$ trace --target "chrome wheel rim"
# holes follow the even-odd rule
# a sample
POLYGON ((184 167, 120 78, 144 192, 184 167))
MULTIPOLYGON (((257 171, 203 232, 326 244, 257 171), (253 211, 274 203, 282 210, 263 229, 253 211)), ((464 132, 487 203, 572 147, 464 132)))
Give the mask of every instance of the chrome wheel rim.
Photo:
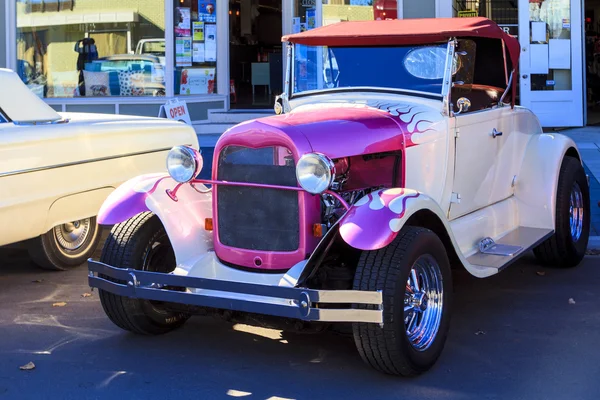
POLYGON ((570 195, 570 207, 569 211, 570 229, 571 236, 574 242, 576 242, 580 239, 583 229, 584 213, 583 196, 580 187, 577 182, 574 182, 570 195))
POLYGON ((67 223, 54 227, 54 234, 57 242, 64 250, 71 251, 76 251, 84 244, 91 231, 91 218, 80 220, 67 223))
POLYGON ((427 350, 435 340, 440 326, 443 309, 443 281, 440 268, 435 259, 431 255, 427 254, 419 257, 412 266, 406 285, 404 304, 404 323, 407 337, 413 348, 419 351, 427 350))

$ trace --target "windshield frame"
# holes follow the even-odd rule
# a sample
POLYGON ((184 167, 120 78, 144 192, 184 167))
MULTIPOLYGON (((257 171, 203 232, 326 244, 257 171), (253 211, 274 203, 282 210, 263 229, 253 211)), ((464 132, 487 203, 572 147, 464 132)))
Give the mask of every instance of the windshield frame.
POLYGON ((451 80, 452 73, 451 66, 454 65, 447 60, 452 60, 454 56, 454 45, 456 39, 452 38, 448 42, 446 49, 446 59, 444 69, 444 77, 442 80, 442 88, 441 93, 435 93, 416 90, 384 87, 356 86, 337 88, 328 88, 311 90, 295 93, 293 90, 293 84, 295 77, 296 70, 295 55, 297 44, 288 42, 287 69, 285 87, 285 96, 290 100, 310 96, 331 94, 357 91, 364 92, 399 94, 410 95, 435 100, 439 100, 444 101, 447 95, 445 93, 450 91, 446 88, 451 80))

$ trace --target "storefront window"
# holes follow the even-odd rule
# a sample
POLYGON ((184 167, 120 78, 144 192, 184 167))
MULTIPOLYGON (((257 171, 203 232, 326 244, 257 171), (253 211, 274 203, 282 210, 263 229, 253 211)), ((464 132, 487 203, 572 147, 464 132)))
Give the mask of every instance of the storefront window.
POLYGON ((534 0, 529 2, 530 38, 530 54, 531 90, 538 91, 572 90, 571 63, 571 25, 570 0, 534 0))
MULTIPOLYGON (((361 21, 397 19, 397 0, 322 0, 321 23, 317 22, 317 0, 295 0, 294 15, 292 26, 293 33, 309 30, 322 25, 327 25, 345 21, 361 21)), ((338 73, 338 67, 335 58, 330 58, 330 53, 321 47, 297 45, 295 49, 293 92, 300 92, 321 89, 329 85, 334 75, 338 73)))
POLYGON ((164 0, 129 0, 107 1, 85 0, 17 0, 17 69, 22 80, 41 98, 55 98, 118 96, 165 96, 165 30, 164 0))
POLYGON ((343 21, 370 20, 376 20, 397 19, 397 0, 323 0, 323 25, 327 25, 343 21))
POLYGON ((216 94, 217 37, 216 0, 177 0, 175 4, 174 16, 175 56, 175 95, 181 95, 216 94))

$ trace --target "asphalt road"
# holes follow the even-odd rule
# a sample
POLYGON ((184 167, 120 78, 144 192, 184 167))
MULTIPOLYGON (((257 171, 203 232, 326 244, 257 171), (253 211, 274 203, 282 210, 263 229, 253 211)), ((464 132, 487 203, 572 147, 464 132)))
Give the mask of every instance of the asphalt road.
POLYGON ((600 257, 588 256, 578 268, 570 270, 542 269, 529 257, 493 278, 478 280, 463 272, 455 274, 455 304, 450 334, 444 353, 435 368, 421 377, 409 379, 380 375, 363 364, 350 338, 330 333, 281 336, 279 331, 235 325, 208 317, 193 317, 181 330, 159 337, 141 337, 121 331, 109 322, 102 310, 96 292, 87 298, 86 267, 63 273, 45 272, 31 266, 22 251, 0 248, 0 399, 190 399, 365 399, 600 399, 600 257), (18 369, 29 362, 35 363, 35 369, 26 371, 18 369), (58 302, 66 302, 61 308, 52 305, 58 302))

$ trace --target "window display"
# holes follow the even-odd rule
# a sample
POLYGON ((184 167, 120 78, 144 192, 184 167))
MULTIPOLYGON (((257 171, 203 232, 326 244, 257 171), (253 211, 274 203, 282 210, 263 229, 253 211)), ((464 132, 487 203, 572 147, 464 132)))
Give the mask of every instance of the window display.
POLYGON ((397 19, 397 0, 323 0, 323 25, 327 25, 343 21, 372 20, 376 20, 397 19))
POLYGON ((217 34, 216 13, 217 0, 181 0, 176 3, 174 13, 175 59, 175 95, 196 95, 216 93, 217 34))
POLYGON ((17 17, 17 72, 30 89, 42 98, 93 97, 116 96, 165 96, 165 34, 164 0, 123 0, 112 2, 109 8, 105 2, 83 1, 56 2, 57 7, 35 8, 32 2, 19 0, 16 5, 17 17))

